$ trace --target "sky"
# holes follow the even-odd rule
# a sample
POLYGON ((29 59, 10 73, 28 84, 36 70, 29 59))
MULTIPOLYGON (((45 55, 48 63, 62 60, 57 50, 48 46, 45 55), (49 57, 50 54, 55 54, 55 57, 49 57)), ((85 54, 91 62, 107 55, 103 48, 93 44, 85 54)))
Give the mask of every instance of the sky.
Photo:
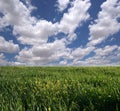
POLYGON ((120 0, 0 0, 0 65, 4 66, 8 65, 15 66, 19 65, 24 66, 109 66, 120 65, 120 0))

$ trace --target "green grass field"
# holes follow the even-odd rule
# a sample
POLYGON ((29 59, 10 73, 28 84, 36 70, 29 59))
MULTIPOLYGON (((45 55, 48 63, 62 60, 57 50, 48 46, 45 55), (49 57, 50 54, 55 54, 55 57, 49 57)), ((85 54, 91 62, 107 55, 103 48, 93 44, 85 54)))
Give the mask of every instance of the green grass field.
POLYGON ((0 67, 0 111, 120 111, 120 67, 0 67))

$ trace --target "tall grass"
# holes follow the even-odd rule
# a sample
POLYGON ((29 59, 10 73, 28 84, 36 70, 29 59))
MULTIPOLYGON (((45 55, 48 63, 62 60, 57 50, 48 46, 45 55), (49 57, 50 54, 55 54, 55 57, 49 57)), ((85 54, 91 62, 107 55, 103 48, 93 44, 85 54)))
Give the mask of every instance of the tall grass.
POLYGON ((0 111, 120 111, 120 67, 0 67, 0 111))

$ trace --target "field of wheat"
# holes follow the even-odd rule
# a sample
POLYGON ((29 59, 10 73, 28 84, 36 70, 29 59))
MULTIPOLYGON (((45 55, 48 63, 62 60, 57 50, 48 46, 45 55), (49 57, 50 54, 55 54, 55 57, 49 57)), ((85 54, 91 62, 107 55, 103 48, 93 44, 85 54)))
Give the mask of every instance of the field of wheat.
POLYGON ((0 67, 0 111, 120 111, 120 67, 0 67))

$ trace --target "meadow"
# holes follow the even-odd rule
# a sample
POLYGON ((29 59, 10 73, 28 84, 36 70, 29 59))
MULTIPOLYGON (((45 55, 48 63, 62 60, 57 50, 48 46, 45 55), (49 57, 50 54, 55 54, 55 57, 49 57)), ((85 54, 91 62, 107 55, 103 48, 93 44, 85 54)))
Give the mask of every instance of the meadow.
POLYGON ((120 111, 120 67, 12 67, 6 66, 8 67, 0 67, 0 111, 120 111))

